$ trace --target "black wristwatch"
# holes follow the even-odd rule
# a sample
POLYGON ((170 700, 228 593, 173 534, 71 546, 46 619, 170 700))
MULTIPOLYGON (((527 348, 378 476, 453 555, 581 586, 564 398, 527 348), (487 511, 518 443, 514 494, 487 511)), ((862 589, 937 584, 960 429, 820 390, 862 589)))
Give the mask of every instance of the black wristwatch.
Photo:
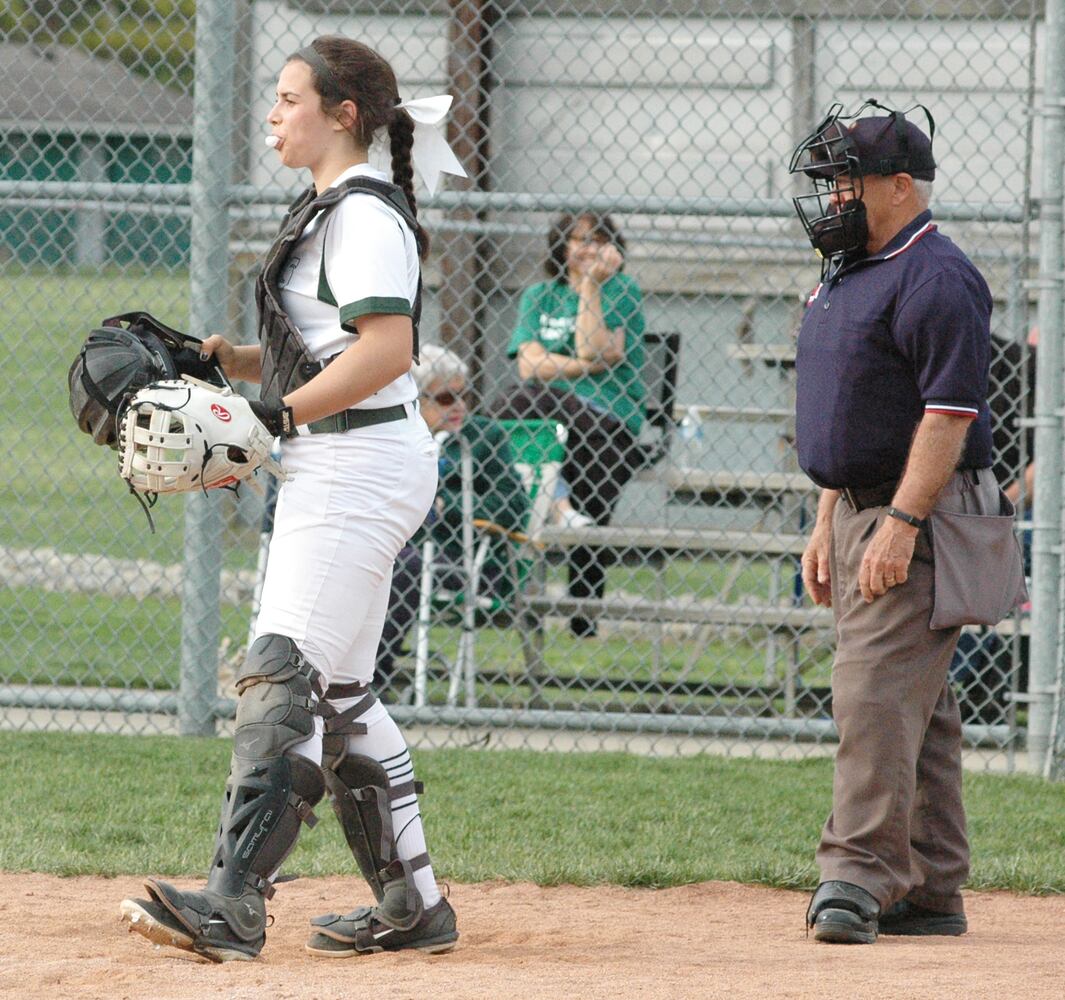
POLYGON ((293 417, 292 407, 282 405, 274 406, 258 400, 249 400, 249 404, 252 411, 274 437, 289 438, 297 436, 297 432, 293 417))
POLYGON ((916 517, 893 506, 889 506, 886 512, 888 516, 893 517, 906 523, 920 530, 925 524, 925 520, 916 517))

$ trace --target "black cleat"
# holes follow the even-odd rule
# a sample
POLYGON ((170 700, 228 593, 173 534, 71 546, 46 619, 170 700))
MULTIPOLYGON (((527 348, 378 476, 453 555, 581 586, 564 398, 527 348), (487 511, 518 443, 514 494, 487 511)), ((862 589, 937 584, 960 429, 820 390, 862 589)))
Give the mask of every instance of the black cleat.
POLYGON ((381 901, 374 907, 361 907, 345 915, 328 914, 311 919, 313 932, 305 947, 308 952, 319 957, 344 958, 362 954, 413 949, 434 953, 452 951, 458 938, 456 915, 446 898, 442 898, 429 909, 425 909, 421 896, 408 881, 410 874, 404 863, 396 861, 381 871, 383 887, 381 901))
POLYGON ((171 946, 198 954, 214 962, 249 961, 257 957, 265 941, 266 917, 261 895, 249 892, 239 899, 229 899, 209 890, 198 892, 183 892, 161 880, 149 879, 144 883, 152 899, 124 899, 120 907, 121 918, 131 932, 139 933, 155 944, 171 946))
POLYGON ((877 940, 879 905, 873 896, 861 887, 843 881, 829 881, 821 884, 814 894, 807 912, 807 928, 813 928, 814 940, 827 943, 858 944, 872 944, 877 940))
POLYGON ((879 932, 886 935, 925 936, 939 935, 948 936, 960 936, 967 932, 967 920, 964 913, 946 913, 929 909, 908 901, 904 899, 892 905, 879 919, 879 932))
POLYGON ((314 932, 304 947, 308 952, 319 957, 344 958, 383 951, 415 949, 434 954, 453 950, 458 938, 455 912, 444 898, 424 912, 415 926, 408 930, 390 927, 376 919, 375 909, 363 907, 343 916, 331 914, 312 919, 314 932))

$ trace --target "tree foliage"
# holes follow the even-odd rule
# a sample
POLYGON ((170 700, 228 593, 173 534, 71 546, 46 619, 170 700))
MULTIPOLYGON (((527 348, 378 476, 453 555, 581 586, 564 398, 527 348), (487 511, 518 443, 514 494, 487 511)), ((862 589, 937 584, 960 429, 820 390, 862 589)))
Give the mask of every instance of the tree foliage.
POLYGON ((117 58, 132 71, 155 79, 162 84, 189 90, 192 84, 195 36, 195 0, 0 0, 0 41, 48 46, 56 44, 76 48, 98 58, 117 58))

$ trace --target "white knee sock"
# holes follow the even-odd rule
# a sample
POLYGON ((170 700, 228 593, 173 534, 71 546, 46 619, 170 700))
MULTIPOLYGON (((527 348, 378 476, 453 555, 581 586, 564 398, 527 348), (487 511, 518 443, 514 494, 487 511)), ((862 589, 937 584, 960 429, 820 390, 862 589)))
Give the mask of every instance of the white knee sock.
MULTIPOLYGON (((413 780, 413 767, 407 745, 401 732, 383 705, 379 702, 357 720, 367 726, 367 734, 347 736, 349 753, 365 755, 380 763, 388 774, 390 783, 394 785, 413 780)), ((401 859, 408 860, 427 851, 416 793, 391 802, 393 827, 397 842, 397 853, 401 859)), ((414 881, 427 909, 436 904, 441 897, 430 865, 414 871, 414 881)), ((332 705, 341 712, 352 706, 359 699, 335 699, 332 705)))

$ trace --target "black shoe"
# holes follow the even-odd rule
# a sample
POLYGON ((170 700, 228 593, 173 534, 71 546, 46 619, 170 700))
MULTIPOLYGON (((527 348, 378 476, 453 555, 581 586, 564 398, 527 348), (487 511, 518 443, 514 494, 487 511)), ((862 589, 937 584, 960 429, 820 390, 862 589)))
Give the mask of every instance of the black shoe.
POLYGON ((927 936, 933 935, 958 936, 967 933, 967 920, 964 913, 946 913, 929 909, 908 901, 904 899, 892 905, 879 919, 879 932, 886 935, 927 936))
POLYGON ((454 910, 446 899, 442 898, 432 907, 423 911, 415 925, 405 929, 383 922, 380 909, 364 907, 343 916, 330 914, 312 919, 313 932, 305 947, 308 952, 318 957, 343 958, 383 951, 415 949, 434 954, 452 951, 459 937, 454 910))
POLYGON ((857 885, 841 881, 829 881, 821 884, 812 897, 806 919, 808 928, 814 928, 814 940, 827 943, 870 944, 877 940, 879 905, 872 895, 857 885))

